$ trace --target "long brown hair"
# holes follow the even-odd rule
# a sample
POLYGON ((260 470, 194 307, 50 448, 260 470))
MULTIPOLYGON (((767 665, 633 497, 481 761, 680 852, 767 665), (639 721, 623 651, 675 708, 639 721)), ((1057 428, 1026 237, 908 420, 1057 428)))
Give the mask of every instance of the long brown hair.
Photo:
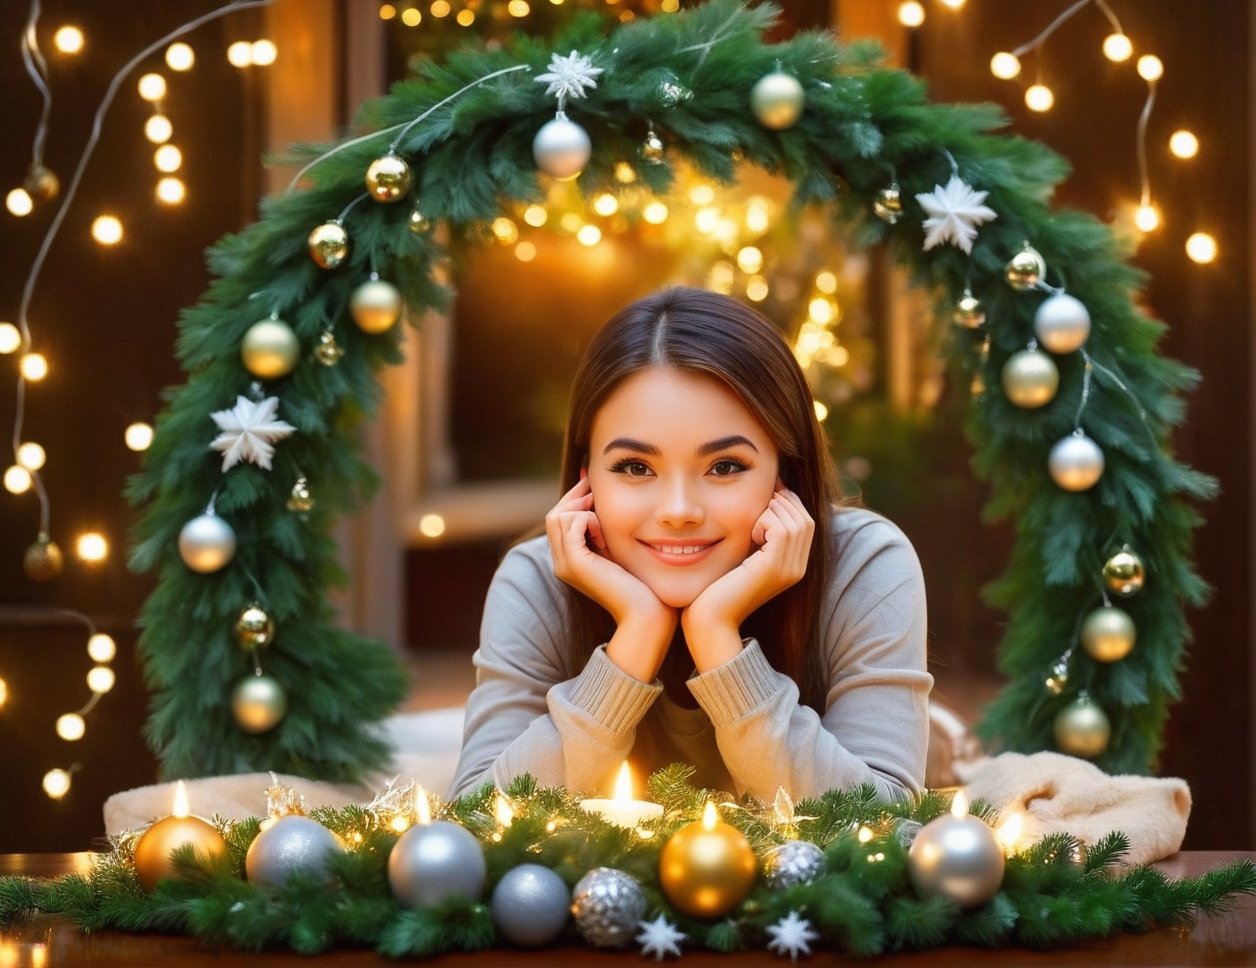
MULTIPOLYGON (((780 453, 780 477, 799 497, 817 524, 805 578, 761 607, 747 621, 744 632, 755 635, 773 667, 790 676, 798 685, 804 702, 822 711, 827 677, 821 663, 818 635, 821 601, 832 572, 830 557, 830 522, 839 498, 837 478, 806 378, 779 330, 761 314, 731 298, 701 289, 677 287, 646 296, 624 308, 605 324, 588 347, 574 379, 563 449, 561 493, 574 486, 587 462, 592 423, 603 403, 625 378, 646 367, 660 364, 716 378, 731 389, 770 434, 780 453)), ((574 670, 582 667, 597 644, 608 639, 614 627, 608 613, 586 596, 566 588, 576 622, 568 660, 574 670)))

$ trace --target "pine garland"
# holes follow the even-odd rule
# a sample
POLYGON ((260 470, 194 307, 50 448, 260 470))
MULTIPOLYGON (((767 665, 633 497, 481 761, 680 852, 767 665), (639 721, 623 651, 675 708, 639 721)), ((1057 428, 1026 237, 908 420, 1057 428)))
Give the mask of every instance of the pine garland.
MULTIPOLYGON (((717 951, 764 947, 768 927, 801 910, 829 948, 861 956, 953 944, 1048 948, 1157 927, 1192 924, 1199 914, 1220 915, 1239 894, 1256 894, 1256 865, 1247 859, 1198 877, 1172 881, 1153 868, 1119 866, 1129 842, 1117 832, 1092 845, 1079 862, 1079 841, 1066 834, 1051 835, 1008 858, 1002 888, 986 904, 967 912, 942 899, 917 897, 908 878, 910 830, 945 811, 944 796, 930 792, 914 805, 879 805, 871 788, 837 791, 797 804, 795 817, 783 819, 749 801, 722 804, 722 819, 746 833, 758 856, 791 838, 815 843, 825 851, 824 873, 815 880, 781 889, 762 878, 744 901, 720 920, 699 920, 672 909, 657 877, 660 849, 677 830, 700 816, 705 802, 718 794, 689 785, 692 768, 675 765, 652 776, 649 795, 666 805, 662 819, 647 821, 648 839, 585 812, 573 795, 521 778, 505 791, 515 815, 503 830, 492 817, 497 792, 491 785, 446 806, 441 815, 475 833, 484 850, 488 873, 485 898, 505 873, 524 863, 548 866, 570 887, 594 867, 614 867, 638 878, 648 902, 649 918, 662 914, 698 946, 717 951)), ((349 846, 330 863, 330 881, 296 876, 278 891, 252 885, 244 878, 245 853, 259 830, 259 821, 216 822, 228 843, 225 855, 208 861, 181 847, 174 857, 181 877, 161 881, 150 894, 142 889, 133 868, 134 837, 117 838, 111 853, 97 855, 91 872, 45 881, 14 877, 0 878, 0 925, 40 914, 60 915, 91 932, 108 929, 192 935, 208 945, 249 950, 288 948, 309 956, 337 947, 368 947, 393 958, 488 948, 500 943, 485 899, 452 898, 435 909, 399 908, 389 889, 385 864, 398 837, 388 811, 353 807, 316 809, 310 814, 349 846)), ((563 938, 579 941, 578 927, 570 923, 563 938)))
POLYGON ((1088 215, 1051 209, 1049 199, 1068 166, 1043 145, 994 132, 1006 123, 996 107, 929 104, 918 78, 878 66, 876 50, 813 31, 772 45, 761 39, 774 20, 774 8, 717 0, 687 12, 633 21, 604 37, 597 18, 578 18, 550 47, 524 36, 497 50, 464 49, 364 107, 361 129, 378 133, 303 151, 309 165, 301 190, 266 201, 259 222, 215 245, 208 258, 217 278, 200 303, 183 314, 178 352, 189 381, 171 393, 144 470, 128 493, 147 509, 137 529, 133 565, 161 579, 143 612, 142 657, 154 697, 148 733, 169 777, 271 768, 331 779, 351 779, 381 764, 385 750, 369 728, 402 697, 403 675, 386 648, 332 628, 325 592, 337 576, 329 531, 334 519, 370 494, 372 473, 358 455, 353 427, 372 413, 379 395, 375 370, 397 359, 397 334, 366 335, 349 323, 349 295, 373 270, 402 288, 413 317, 448 300, 437 278, 445 237, 473 236, 507 206, 543 200, 543 182, 531 155, 532 136, 556 111, 538 78, 553 52, 579 51, 602 71, 595 87, 565 109, 592 137, 592 158, 578 181, 583 192, 617 191, 616 166, 630 165, 638 184, 664 192, 679 161, 717 179, 732 180, 742 160, 792 179, 798 203, 826 205, 861 245, 884 244, 935 296, 944 320, 967 287, 983 302, 989 322, 981 333, 960 330, 947 349, 956 380, 980 377, 986 389, 971 402, 967 426, 977 471, 992 487, 988 515, 1014 520, 1018 539, 1006 573, 987 594, 1010 617, 998 660, 1009 682, 979 728, 991 745, 1027 752, 1054 747, 1053 721, 1084 692, 1108 714, 1113 735, 1095 763, 1112 773, 1152 770, 1189 636, 1183 606, 1200 604, 1208 591, 1190 562, 1190 540, 1200 518, 1191 503, 1211 497, 1214 482, 1174 460, 1169 441, 1197 375, 1155 349, 1162 329, 1135 304, 1141 278, 1108 227, 1088 215), (239 362, 242 333, 274 309, 294 327, 303 349, 294 373, 265 385, 297 432, 278 444, 272 471, 245 464, 221 474, 209 414, 250 393, 251 378, 239 362), (1016 291, 1005 280, 1005 267, 1027 241, 1045 258, 1048 281, 1083 301, 1094 323, 1084 352, 1056 358, 1062 380, 1056 398, 1037 411, 1015 408, 999 390, 1001 367, 1030 341, 1041 291, 1016 291), (261 596, 280 630, 261 658, 291 698, 287 717, 270 733, 248 737, 232 721, 229 691, 250 666, 230 631, 240 608, 261 596), (1148 588, 1122 604, 1137 625, 1137 648, 1121 662, 1099 664, 1075 647, 1081 617, 1101 603, 1099 570, 1106 556, 1126 542, 1146 561, 1148 588), (956 174, 982 193, 998 217, 981 225, 970 255, 945 243, 923 251, 919 196, 956 174), (179 529, 213 497, 242 540, 234 562, 212 576, 189 572, 174 550, 179 529), (1081 425, 1107 457, 1103 479, 1083 494, 1062 491, 1046 472, 1047 450, 1077 427, 1081 425), (752 85, 778 69, 799 79, 807 101, 798 124, 780 131, 761 126, 748 106, 752 85), (401 205, 361 198, 367 167, 392 149, 407 161, 415 183, 401 205), (334 272, 316 268, 305 249, 310 229, 339 217, 351 238, 351 254, 334 272), (872 215, 874 198, 893 181, 901 191, 903 215, 892 225, 872 215), (289 488, 306 474, 318 503, 303 519, 286 508, 289 488), (311 353, 327 330, 346 354, 334 367, 317 363, 311 353), (651 127, 667 146, 662 164, 643 159, 639 148, 651 127), (1042 681, 1069 654, 1067 683, 1053 695, 1042 681))

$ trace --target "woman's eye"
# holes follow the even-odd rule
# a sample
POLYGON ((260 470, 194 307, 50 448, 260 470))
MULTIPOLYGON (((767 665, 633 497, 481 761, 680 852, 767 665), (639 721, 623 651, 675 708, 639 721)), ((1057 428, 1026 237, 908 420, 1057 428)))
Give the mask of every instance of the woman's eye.
POLYGON ((722 459, 712 464, 711 473, 716 476, 728 476, 739 473, 746 470, 747 466, 741 461, 734 459, 722 459))
POLYGON ((647 476, 650 472, 650 468, 645 462, 635 459, 627 458, 617 462, 611 467, 611 471, 629 476, 638 477, 647 476))

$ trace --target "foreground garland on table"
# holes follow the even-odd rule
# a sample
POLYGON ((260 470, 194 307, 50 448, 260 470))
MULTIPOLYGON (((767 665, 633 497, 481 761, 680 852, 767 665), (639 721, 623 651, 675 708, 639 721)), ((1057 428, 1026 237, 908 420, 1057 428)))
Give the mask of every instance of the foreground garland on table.
MULTIPOLYGON (((389 790, 370 805, 312 811, 310 816, 346 844, 316 873, 298 874, 279 887, 260 886, 245 879, 247 856, 264 823, 257 819, 217 823, 226 840, 226 852, 208 860, 183 847, 174 853, 178 877, 162 880, 150 894, 141 887, 134 861, 134 835, 116 839, 113 851, 97 857, 91 873, 46 881, 10 877, 0 879, 0 924, 40 913, 65 916, 87 931, 182 932, 212 944, 252 950, 281 947, 312 955, 337 946, 370 947, 393 958, 502 945, 487 898, 509 873, 537 864, 570 886, 603 867, 638 883, 642 902, 622 943, 638 942, 645 954, 681 954, 683 945, 725 951, 762 947, 793 957, 814 945, 861 955, 959 944, 1045 948, 1162 926, 1189 924, 1200 914, 1222 914, 1236 894, 1256 894, 1256 865, 1245 860, 1199 877, 1171 881, 1151 867, 1119 868, 1128 841, 1117 831, 1086 848, 1069 835, 1051 835, 1007 858, 1001 888, 983 904, 966 910, 942 897, 921 898, 912 888, 910 844, 946 807, 946 797, 933 791, 914 804, 879 805, 870 786, 792 804, 783 793, 769 810, 751 801, 722 804, 725 821, 745 835, 759 860, 760 875, 749 895, 720 918, 694 918, 675 909, 659 881, 660 853, 714 795, 689 784, 693 768, 677 765, 651 776, 649 793, 665 813, 634 831, 609 824, 562 789, 539 788, 529 776, 518 779, 505 793, 511 816, 500 814, 500 794, 490 786, 443 807, 442 819, 479 842, 487 868, 483 897, 448 896, 431 907, 401 908, 390 889, 390 858, 413 808, 408 789, 389 790), (823 860, 803 876, 773 868, 770 857, 788 843, 816 845, 823 860)), ((606 925, 583 921, 560 925, 562 941, 585 939, 605 947, 606 925)))

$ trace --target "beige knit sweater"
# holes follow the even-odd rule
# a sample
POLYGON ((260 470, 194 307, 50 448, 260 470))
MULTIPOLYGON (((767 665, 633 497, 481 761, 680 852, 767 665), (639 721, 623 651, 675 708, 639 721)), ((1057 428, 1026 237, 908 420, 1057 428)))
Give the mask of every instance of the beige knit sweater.
POLYGON ((927 700, 933 681, 926 669, 926 617, 923 581, 916 554, 900 529, 867 509, 843 509, 835 515, 831 537, 836 571, 820 612, 829 686, 823 715, 799 703, 797 684, 770 666, 757 642, 748 638, 741 653, 720 667, 687 680, 698 708, 679 706, 664 693, 660 683, 642 683, 620 670, 599 647, 582 670, 566 668, 567 604, 544 536, 522 543, 507 553, 489 588, 476 655, 477 684, 468 701, 462 751, 451 794, 458 797, 490 780, 503 787, 515 777, 528 772, 543 786, 563 786, 574 792, 609 794, 621 762, 629 760, 638 779, 675 761, 696 766, 695 784, 771 802, 781 787, 795 799, 871 782, 885 800, 919 792, 923 782, 928 736, 927 700))

